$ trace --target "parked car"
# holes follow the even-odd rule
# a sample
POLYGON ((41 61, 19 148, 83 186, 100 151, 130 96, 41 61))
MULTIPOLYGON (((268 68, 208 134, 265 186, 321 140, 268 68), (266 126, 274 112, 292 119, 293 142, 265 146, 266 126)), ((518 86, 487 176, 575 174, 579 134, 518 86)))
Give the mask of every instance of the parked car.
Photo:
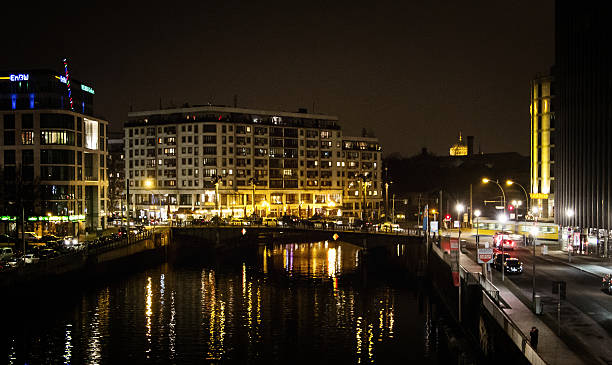
POLYGON ((501 270, 504 265, 505 261, 512 257, 508 254, 504 253, 503 256, 501 253, 497 253, 494 255, 493 262, 493 267, 498 270, 501 270))
POLYGON ((4 260, 3 259, 12 257, 14 252, 13 253, 13 249, 10 247, 0 247, 0 260, 4 260))
POLYGON ((29 254, 24 255, 24 260, 26 264, 35 264, 39 262, 40 260, 40 258, 36 256, 36 255, 32 253, 27 253, 29 254))
POLYGON ((520 262, 518 258, 506 258, 504 265, 504 269, 505 273, 510 274, 521 274, 523 271, 523 266, 522 262, 520 262))
POLYGON ((387 221, 379 225, 379 230, 383 232, 398 232, 401 230, 399 224, 397 224, 390 222, 387 221))
POLYGON ((40 237, 39 241, 42 242, 49 244, 50 243, 55 243, 62 240, 61 238, 52 234, 48 234, 40 237))
POLYGON ((22 257, 12 256, 9 258, 4 259, 4 261, 9 267, 14 268, 21 266, 24 262, 24 258, 22 257))
POLYGON ((29 243, 35 242, 39 242, 39 241, 41 237, 39 236, 34 232, 24 232, 24 233, 19 235, 19 239, 21 239, 24 235, 25 237, 25 241, 29 243))
POLYGON ((266 226, 277 226, 277 219, 273 217, 264 217, 262 221, 262 224, 266 226))
POLYGON ((612 294, 612 274, 605 274, 602 279, 601 289, 605 292, 609 294, 612 294))
POLYGON ((65 236, 63 239, 63 243, 65 247, 71 248, 75 245, 78 244, 78 239, 73 236, 65 236))
POLYGON ((39 250, 39 253, 38 253, 40 260, 44 260, 53 258, 59 255, 59 253, 53 249, 46 248, 46 249, 39 250))
POLYGON ((292 227, 296 225, 297 225, 299 219, 295 216, 284 215, 277 220, 277 224, 280 226, 285 226, 292 227))
POLYGON ((231 226, 232 225, 248 225, 249 223, 248 221, 242 218, 232 217, 229 222, 231 226))

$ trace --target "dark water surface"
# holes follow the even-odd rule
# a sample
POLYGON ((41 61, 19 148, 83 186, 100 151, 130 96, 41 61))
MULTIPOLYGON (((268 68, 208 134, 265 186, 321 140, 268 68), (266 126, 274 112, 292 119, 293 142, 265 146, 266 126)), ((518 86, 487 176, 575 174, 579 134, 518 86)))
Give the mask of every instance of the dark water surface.
POLYGON ((118 275, 67 290, 59 288, 3 299, 0 335, 2 353, 0 363, 17 364, 130 364, 150 363, 161 364, 224 363, 412 363, 439 364, 458 361, 446 343, 444 319, 427 289, 410 276, 394 270, 392 259, 401 261, 403 249, 391 250, 389 261, 365 262, 358 248, 349 244, 321 242, 264 246, 242 257, 222 260, 205 254, 171 264, 167 263, 118 275))

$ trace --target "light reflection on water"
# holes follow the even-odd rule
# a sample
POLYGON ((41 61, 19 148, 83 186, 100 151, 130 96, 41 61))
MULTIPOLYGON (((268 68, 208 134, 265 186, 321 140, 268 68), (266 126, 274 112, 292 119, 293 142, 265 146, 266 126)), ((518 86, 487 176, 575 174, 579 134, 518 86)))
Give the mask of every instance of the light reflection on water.
MULTIPOLYGON (((226 361, 245 362, 286 362, 296 357, 300 361, 367 363, 427 357, 435 364, 432 323, 421 315, 413 295, 385 284, 365 286, 361 282, 360 255, 358 247, 334 241, 326 242, 283 244, 260 247, 256 260, 246 259, 236 263, 213 264, 203 263, 175 266, 167 264, 108 283, 104 287, 82 294, 81 300, 62 303, 61 326, 53 322, 43 323, 40 330, 51 338, 56 330, 61 328, 61 347, 54 347, 54 340, 49 340, 46 354, 35 354, 36 358, 62 359, 63 363, 193 363, 226 361), (415 351, 409 351, 412 341, 415 351), (352 275, 353 281, 345 280, 352 275)), ((12 337, 9 351, 3 357, 13 363, 22 363, 15 348, 37 340, 33 338, 12 337)), ((42 323, 29 323, 34 328, 42 323)))

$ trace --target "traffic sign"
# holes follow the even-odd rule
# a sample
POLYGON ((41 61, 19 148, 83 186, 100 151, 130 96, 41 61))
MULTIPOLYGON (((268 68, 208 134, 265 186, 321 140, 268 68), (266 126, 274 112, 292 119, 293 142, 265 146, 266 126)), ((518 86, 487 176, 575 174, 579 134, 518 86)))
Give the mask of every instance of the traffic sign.
POLYGON ((478 262, 479 264, 486 263, 490 262, 492 260, 493 256, 493 248, 478 248, 478 262))
POLYGON ((439 229, 438 222, 439 221, 432 221, 430 222, 431 232, 437 233, 439 229))

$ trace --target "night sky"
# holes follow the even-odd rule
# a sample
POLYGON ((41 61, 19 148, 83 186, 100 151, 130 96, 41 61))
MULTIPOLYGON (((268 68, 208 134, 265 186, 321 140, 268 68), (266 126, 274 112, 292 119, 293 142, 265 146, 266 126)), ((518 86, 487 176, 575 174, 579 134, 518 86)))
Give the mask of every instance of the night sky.
POLYGON ((358 135, 363 127, 371 129, 381 141, 386 154, 398 152, 405 156, 417 154, 423 146, 440 155, 445 155, 461 129, 464 135, 474 135, 483 152, 517 151, 529 155, 529 82, 538 73, 547 72, 554 61, 554 5, 552 0, 503 2, 491 1, 448 1, 406 2, 401 6, 392 2, 295 2, 235 1, 165 2, 161 5, 106 2, 77 8, 67 3, 49 2, 40 5, 28 2, 23 8, 8 7, 0 25, 5 42, 0 60, 0 70, 38 68, 62 69, 62 59, 68 56, 72 76, 95 88, 95 113, 111 121, 111 130, 120 131, 131 105, 134 111, 157 109, 161 98, 163 107, 202 104, 233 105, 234 95, 238 94, 238 106, 271 110, 295 111, 302 107, 317 112, 337 115, 346 134, 358 135))

